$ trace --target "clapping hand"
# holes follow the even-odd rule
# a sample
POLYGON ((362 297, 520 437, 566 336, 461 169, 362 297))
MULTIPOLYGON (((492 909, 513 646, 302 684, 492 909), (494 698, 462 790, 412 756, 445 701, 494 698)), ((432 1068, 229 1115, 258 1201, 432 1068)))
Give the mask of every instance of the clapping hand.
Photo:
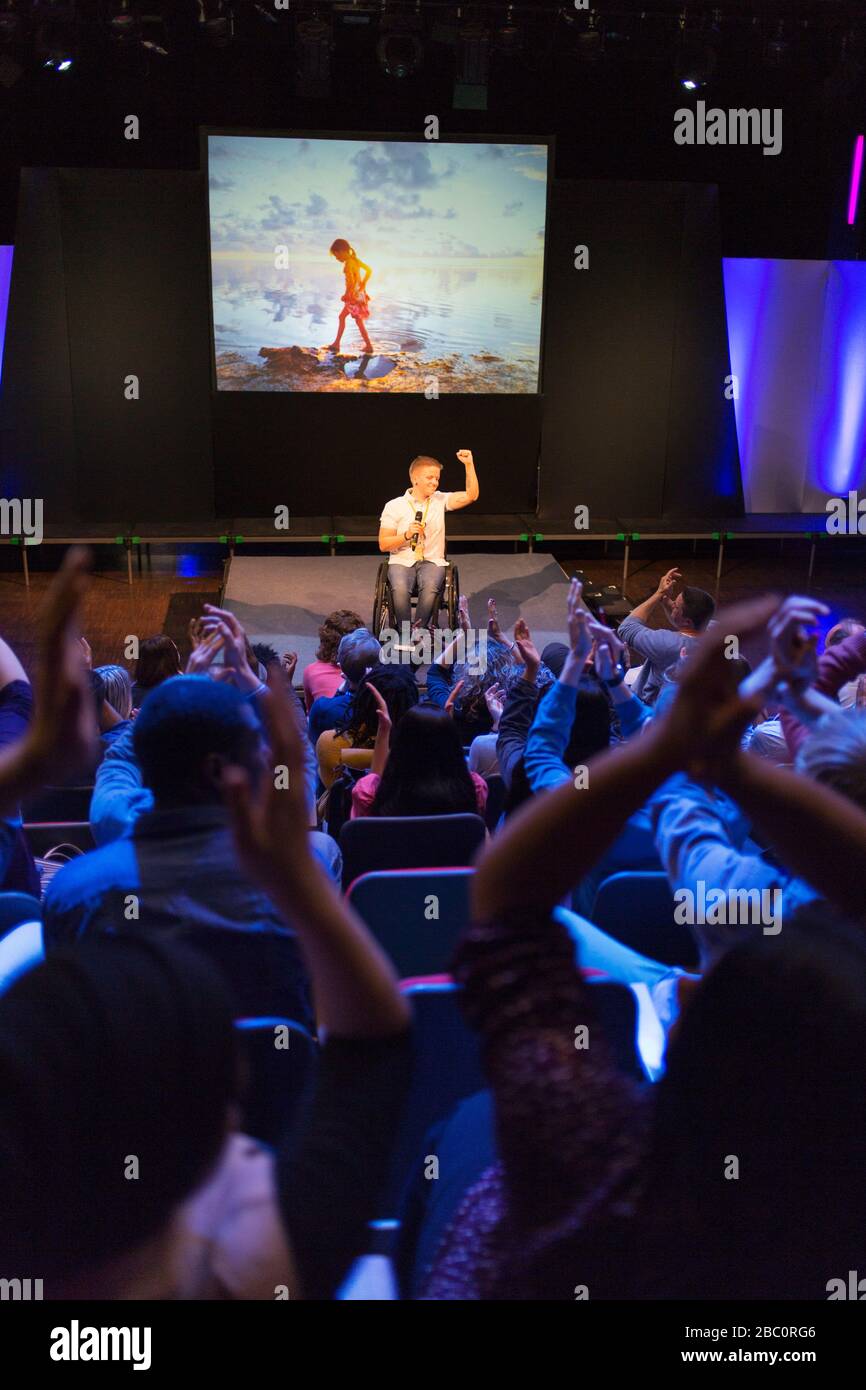
POLYGON ((461 679, 455 683, 450 692, 444 707, 446 712, 453 717, 454 711, 454 706, 459 693, 465 683, 465 679, 461 679))
POLYGON ((240 861, 250 877, 268 892, 278 888, 285 893, 309 874, 313 867, 308 830, 309 816, 305 790, 305 774, 301 735, 293 716, 287 691, 278 681, 263 704, 263 720, 268 737, 273 773, 263 775, 255 787, 246 768, 230 765, 223 770, 222 783, 240 861))
POLYGON ((491 718, 493 732, 497 731, 503 713, 506 691, 503 685, 497 683, 488 687, 484 693, 485 703, 491 718))
POLYGON ((497 613, 496 602, 494 598, 487 599, 488 621, 487 626, 489 639, 497 642, 503 645, 504 641, 500 627, 497 613))
POLYGON ((825 604, 807 597, 793 595, 786 598, 768 623, 771 651, 779 681, 801 689, 813 682, 817 673, 817 633, 808 631, 815 626, 819 617, 827 614, 829 610, 825 604))
POLYGON ((720 614, 717 623, 706 632, 694 646, 679 678, 676 695, 665 715, 657 718, 657 735, 673 766, 684 770, 695 779, 715 782, 738 751, 741 738, 748 723, 755 718, 764 702, 765 693, 759 690, 745 697, 738 687, 736 666, 726 656, 730 634, 745 635, 758 632, 779 609, 777 597, 766 597, 738 605, 720 614))
POLYGON ((224 667, 211 672, 214 679, 230 682, 244 693, 250 693, 258 689, 261 683, 249 664, 244 629, 233 613, 206 603, 204 615, 201 620, 203 633, 209 635, 215 631, 221 633, 223 639, 224 667))
POLYGON ((524 679, 531 684, 535 683, 541 663, 541 658, 532 640, 530 630, 524 618, 519 618, 514 627, 514 642, 524 666, 524 679))
POLYGON ((576 686, 582 675, 592 647, 591 614, 581 603, 582 593, 582 584, 577 578, 572 578, 567 599, 567 622, 568 638, 570 650, 563 667, 560 677, 561 684, 576 686))
POLYGON ((597 676, 603 681, 612 680, 623 663, 625 645, 612 629, 594 619, 590 621, 590 631, 595 643, 594 666, 597 676))
POLYGON ((220 628, 214 628, 207 636, 203 637, 198 633, 185 669, 185 675, 197 675, 210 674, 210 668, 213 661, 224 645, 225 639, 224 631, 220 628))
POLYGON ((9 761, 22 783, 22 791, 33 791, 47 776, 60 781, 66 775, 78 774, 92 763, 99 743, 96 715, 87 677, 89 648, 78 633, 81 611, 89 581, 90 557, 82 547, 70 548, 59 571, 52 581, 38 624, 36 699, 33 721, 21 744, 9 747, 9 761))

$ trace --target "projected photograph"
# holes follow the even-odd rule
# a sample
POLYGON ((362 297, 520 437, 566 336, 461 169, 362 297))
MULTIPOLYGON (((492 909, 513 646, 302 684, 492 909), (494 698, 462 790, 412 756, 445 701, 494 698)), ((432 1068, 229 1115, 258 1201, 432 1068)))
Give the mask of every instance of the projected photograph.
POLYGON ((548 158, 547 145, 386 141, 221 135, 207 137, 213 317, 216 377, 219 390, 247 391, 473 393, 535 393, 538 389, 548 158))

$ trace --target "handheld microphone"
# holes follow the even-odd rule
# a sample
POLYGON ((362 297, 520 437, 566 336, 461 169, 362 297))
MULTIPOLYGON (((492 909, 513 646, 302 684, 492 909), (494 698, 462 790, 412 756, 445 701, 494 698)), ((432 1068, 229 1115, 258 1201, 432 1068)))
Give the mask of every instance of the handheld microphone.
MULTIPOLYGON (((420 535, 414 538, 412 549, 416 553, 421 547, 421 540, 420 535)), ((414 519, 416 523, 422 523, 422 513, 420 509, 416 510, 414 519)))

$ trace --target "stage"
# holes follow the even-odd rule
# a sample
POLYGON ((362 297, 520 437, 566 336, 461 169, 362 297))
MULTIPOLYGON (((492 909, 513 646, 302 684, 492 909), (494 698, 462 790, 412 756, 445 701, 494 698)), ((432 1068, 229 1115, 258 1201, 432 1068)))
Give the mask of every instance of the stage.
MULTIPOLYGON (((235 556, 229 564, 223 604, 239 618, 252 642, 264 641, 278 649, 298 651, 298 671, 315 659, 319 627, 325 614, 341 607, 355 610, 368 625, 371 620, 377 570, 382 557, 370 555, 304 556, 235 556)), ((471 625, 478 630, 487 626, 486 599, 494 597, 502 630, 510 632, 517 618, 524 618, 540 651, 549 641, 561 641, 565 627, 565 608, 568 583, 564 570, 550 556, 468 553, 452 557, 458 567, 461 593, 468 598, 471 625)))

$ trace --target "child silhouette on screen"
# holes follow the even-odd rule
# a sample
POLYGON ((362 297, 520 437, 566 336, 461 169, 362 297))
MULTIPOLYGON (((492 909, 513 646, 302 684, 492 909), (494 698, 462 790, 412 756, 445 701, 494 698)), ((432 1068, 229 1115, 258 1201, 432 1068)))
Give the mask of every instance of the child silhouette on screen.
POLYGON ((338 331, 335 341, 329 347, 329 351, 338 352, 348 315, 353 318, 363 339, 366 351, 373 353, 373 347, 364 322, 369 315, 369 298, 366 292, 366 286, 371 274, 371 268, 359 259, 353 247, 345 239, 335 239, 330 248, 330 254, 343 264, 346 288, 342 300, 344 306, 339 316, 338 331))

